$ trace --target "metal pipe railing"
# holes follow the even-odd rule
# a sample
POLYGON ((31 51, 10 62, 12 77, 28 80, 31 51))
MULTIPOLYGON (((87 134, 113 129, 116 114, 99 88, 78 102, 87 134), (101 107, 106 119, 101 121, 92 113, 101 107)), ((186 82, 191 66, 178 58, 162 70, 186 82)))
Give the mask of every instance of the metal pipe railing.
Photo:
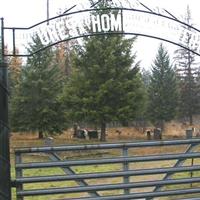
POLYGON ((92 150, 111 149, 121 149, 126 147, 129 148, 151 147, 166 146, 183 145, 196 144, 200 144, 200 138, 196 138, 194 139, 173 140, 159 141, 146 141, 136 142, 120 143, 116 143, 96 144, 91 144, 77 145, 73 145, 49 147, 40 147, 28 148, 24 148, 16 149, 15 152, 18 153, 42 153, 42 152, 46 153, 50 152, 69 151, 79 150, 81 151, 88 150, 92 150))
POLYGON ((113 172, 97 173, 90 173, 71 175, 65 175, 49 176, 45 176, 27 177, 17 178, 16 180, 16 184, 36 183, 45 182, 69 181, 72 180, 97 179, 106 178, 121 177, 128 176, 128 177, 132 176, 151 175, 161 174, 170 173, 175 173, 196 171, 200 171, 200 166, 188 166, 184 167, 179 167, 175 168, 171 167, 163 168, 147 169, 139 170, 117 171, 113 172))
MULTIPOLYGON (((200 193, 200 188, 196 188, 194 189, 190 189, 178 190, 160 191, 156 193, 152 192, 140 193, 134 193, 127 195, 118 195, 103 197, 91 198, 85 197, 87 198, 66 198, 62 200, 122 200, 126 199, 127 200, 138 199, 136 200, 141 199, 153 197, 163 197, 167 196, 167 197, 171 196, 180 195, 197 194, 200 193)), ((199 198, 196 199, 199 200, 199 198)), ((189 198, 188 200, 190 200, 189 198)))
MULTIPOLYGON (((200 188, 194 189, 188 189, 176 191, 177 190, 161 191, 157 192, 156 194, 152 192, 142 193, 134 193, 127 195, 118 195, 102 197, 92 198, 66 198, 61 200, 125 200, 123 199, 130 200, 135 199, 140 200, 138 199, 144 200, 144 198, 162 197, 168 196, 167 197, 171 196, 180 195, 197 194, 200 192, 200 188)), ((186 199, 189 200, 199 200, 199 198, 193 198, 191 199, 186 199)), ((181 199, 179 200, 184 200, 182 199, 181 199)))
POLYGON ((45 168, 59 167, 70 166, 77 166, 94 165, 113 164, 117 164, 127 162, 144 162, 157 161, 172 160, 183 159, 200 158, 200 153, 189 153, 187 154, 172 154, 154 155, 144 156, 126 157, 106 158, 102 159, 74 160, 63 161, 49 162, 44 162, 26 163, 16 164, 16 169, 26 169, 45 168))

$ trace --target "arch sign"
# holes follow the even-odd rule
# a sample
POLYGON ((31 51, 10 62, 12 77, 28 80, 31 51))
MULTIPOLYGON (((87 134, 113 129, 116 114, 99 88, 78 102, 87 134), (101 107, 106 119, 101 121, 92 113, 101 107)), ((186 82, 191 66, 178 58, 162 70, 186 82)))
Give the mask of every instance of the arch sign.
MULTIPOLYGON (((166 41, 179 46, 185 48, 198 55, 200 55, 200 31, 197 29, 179 20, 166 10, 155 9, 151 9, 141 3, 131 3, 127 0, 121 1, 113 0, 112 6, 99 9, 92 7, 85 8, 82 3, 82 5, 73 6, 71 10, 63 14, 41 22, 32 26, 24 28, 14 27, 16 28, 3 27, 5 42, 8 45, 10 40, 14 41, 11 44, 9 49, 12 49, 12 54, 8 54, 7 56, 30 56, 25 50, 25 45, 31 42, 34 35, 38 35, 45 48, 52 46, 61 42, 79 38, 89 36, 103 34, 121 34, 141 36, 149 37, 166 41), (187 43, 188 37, 190 40, 190 47, 187 43)), ((39 51, 43 49, 38 49, 39 51)))

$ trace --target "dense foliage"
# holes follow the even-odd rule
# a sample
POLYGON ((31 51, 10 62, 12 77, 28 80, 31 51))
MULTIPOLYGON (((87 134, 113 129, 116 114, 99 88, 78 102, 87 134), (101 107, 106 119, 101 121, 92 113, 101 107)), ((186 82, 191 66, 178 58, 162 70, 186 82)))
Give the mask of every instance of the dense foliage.
MULTIPOLYGON (((61 133, 64 128, 66 128, 66 122, 65 113, 62 107, 59 97, 62 91, 62 87, 64 82, 64 79, 58 67, 52 58, 54 58, 52 49, 48 49, 43 52, 41 52, 28 59, 27 65, 23 67, 20 76, 20 80, 15 93, 11 101, 11 123, 13 130, 22 131, 38 131, 41 138, 45 132, 47 134, 52 134, 61 133)), ((42 46, 41 42, 38 37, 33 38, 33 43, 29 46, 29 51, 32 52, 42 46)))
MULTIPOLYGON (((58 44, 57 46, 38 53, 28 59, 26 63, 18 58, 13 58, 9 60, 9 87, 11 96, 10 101, 10 113, 12 130, 17 131, 37 131, 41 137, 45 134, 50 135, 60 133, 66 128, 69 121, 74 123, 79 122, 84 122, 96 125, 101 128, 101 141, 106 140, 106 124, 112 122, 118 122, 124 125, 131 121, 138 119, 150 120, 153 124, 163 127, 163 122, 171 120, 175 118, 178 110, 182 116, 187 117, 192 125, 192 115, 199 113, 200 103, 200 72, 195 70, 195 56, 189 51, 181 48, 176 51, 177 74, 171 64, 169 56, 167 51, 162 44, 160 45, 151 70, 141 72, 139 66, 139 62, 136 62, 136 54, 133 53, 133 49, 136 38, 128 38, 123 35, 117 34, 109 34, 105 35, 92 36, 85 38, 78 45, 78 42, 58 44), (75 47, 72 51, 71 46, 75 47)), ((27 50, 31 53, 44 46, 36 35, 27 50)), ((95 5, 96 8, 108 6, 112 2, 106 1, 95 5)), ((108 9, 100 10, 93 15, 112 12, 108 9)), ((190 24, 191 17, 188 9, 187 11, 186 22, 190 24)), ((190 48, 191 38, 189 34, 186 43, 190 48)), ((91 30, 87 27, 85 27, 88 32, 91 30)))
MULTIPOLYGON (((192 52, 188 50, 183 48, 180 48, 175 51, 175 55, 177 66, 177 73, 179 80, 180 93, 179 112, 180 116, 187 118, 188 118, 191 126, 193 123, 193 115, 195 114, 199 114, 199 91, 197 74, 198 68, 199 63, 196 62, 196 57, 192 52)), ((189 33, 184 38, 186 46, 189 49, 195 50, 195 48, 193 45, 192 34, 189 34, 190 32, 190 27, 186 26, 184 28, 189 31, 187 32, 189 33)), ((185 23, 189 25, 192 25, 192 21, 191 14, 189 7, 187 7, 187 11, 185 17, 185 23)))
POLYGON ((101 132, 102 140, 105 140, 105 131, 106 123, 113 121, 118 121, 122 122, 134 119, 142 113, 144 106, 143 86, 138 68, 138 64, 132 65, 136 57, 131 55, 131 50, 134 39, 125 39, 122 35, 117 36, 105 36, 91 37, 85 40, 83 46, 78 49, 78 53, 76 59, 75 58, 76 69, 70 81, 65 89, 65 104, 75 120, 82 120, 91 121, 101 126, 101 132))
POLYGON ((152 122, 156 125, 163 126, 163 122, 172 120, 176 115, 178 99, 178 93, 176 75, 174 70, 170 63, 170 61, 169 56, 167 51, 162 44, 159 47, 158 52, 156 58, 152 67, 152 74, 150 80, 149 89, 148 91, 149 95, 149 99, 148 114, 152 122))

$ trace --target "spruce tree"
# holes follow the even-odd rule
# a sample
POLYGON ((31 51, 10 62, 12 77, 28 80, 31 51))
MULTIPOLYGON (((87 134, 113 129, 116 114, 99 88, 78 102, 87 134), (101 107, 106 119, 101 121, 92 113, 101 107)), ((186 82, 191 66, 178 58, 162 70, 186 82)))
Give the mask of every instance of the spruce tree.
MULTIPOLYGON (((141 75, 139 69, 138 63, 136 63, 136 55, 132 53, 132 47, 136 38, 128 39, 119 34, 113 35, 101 35, 88 37, 83 39, 83 44, 77 48, 77 55, 75 59, 74 66, 75 69, 69 82, 65 89, 64 96, 64 100, 71 117, 75 120, 91 122, 100 126, 101 130, 101 140, 106 141, 106 124, 115 121, 122 122, 123 124, 140 116, 144 109, 144 88, 141 75)), ((100 8, 107 7, 111 2, 101 2, 94 7, 100 8)), ((98 13, 93 13, 94 15, 112 12, 109 10, 99 10, 98 13)), ((87 26, 86 29, 89 33, 90 30, 87 26)))
POLYGON ((149 98, 148 114, 150 118, 150 119, 155 125, 159 125, 162 129, 163 128, 164 122, 172 120, 176 115, 178 99, 178 95, 177 84, 176 75, 174 70, 170 63, 170 59, 167 51, 162 44, 160 44, 157 55, 154 61, 152 68, 152 72, 150 81, 148 94, 149 98))
MULTIPOLYGON (((198 111, 197 106, 198 98, 199 98, 197 94, 198 87, 196 80, 196 76, 198 68, 195 66, 199 63, 196 63, 196 56, 189 50, 182 48, 180 48, 175 51, 175 57, 177 65, 177 73, 179 80, 180 95, 179 112, 180 116, 188 118, 190 126, 191 125, 193 124, 193 115, 198 111)), ((196 49, 192 49, 192 34, 190 34, 191 28, 188 26, 184 26, 184 29, 189 32, 186 36, 185 34, 183 39, 185 43, 187 48, 190 49, 194 50, 196 49)), ((192 22, 191 13, 188 5, 187 10, 185 17, 185 23, 191 26, 192 26, 192 22)))
MULTIPOLYGON (((11 99, 14 94, 15 90, 15 89, 19 83, 19 79, 23 63, 23 62, 22 58, 18 57, 11 57, 8 62, 9 62, 8 67, 8 77, 10 97, 11 99)), ((17 52, 19 51, 17 50, 16 50, 17 52)))
MULTIPOLYGON (((45 134, 54 134, 61 133, 66 126, 65 112, 64 111, 60 99, 60 95, 62 91, 63 83, 64 80, 62 75, 58 66, 56 66, 54 61, 53 50, 50 48, 40 52, 39 52, 28 59, 27 65, 23 67, 20 76, 19 84, 15 95, 11 101, 11 123, 13 131, 29 131, 38 132, 41 139, 45 134)), ((28 51, 31 53, 43 46, 38 36, 33 38, 33 42, 29 45, 28 51)))
POLYGON ((196 110, 195 114, 198 114, 199 116, 200 112, 200 66, 197 73, 196 82, 196 89, 197 87, 196 92, 196 98, 197 96, 196 106, 197 110, 196 110))

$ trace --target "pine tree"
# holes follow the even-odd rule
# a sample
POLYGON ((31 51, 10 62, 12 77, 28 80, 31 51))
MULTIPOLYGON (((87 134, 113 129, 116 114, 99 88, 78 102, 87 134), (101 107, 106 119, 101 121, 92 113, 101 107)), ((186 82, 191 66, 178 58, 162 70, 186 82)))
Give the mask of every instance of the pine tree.
POLYGON ((122 35, 114 36, 102 36, 90 37, 84 40, 83 47, 79 49, 78 54, 75 60, 76 69, 70 81, 66 87, 64 97, 67 108, 70 112, 72 118, 80 121, 83 120, 98 124, 101 128, 101 139, 102 141, 106 140, 106 124, 113 121, 125 122, 134 119, 140 115, 144 108, 144 89, 138 67, 138 64, 132 65, 136 58, 136 56, 131 55, 133 39, 125 39, 122 35))
POLYGON ((142 78, 146 89, 147 88, 148 88, 150 83, 151 71, 149 70, 143 69, 142 72, 142 78))
MULTIPOLYGON (((56 62, 66 76, 70 76, 71 75, 72 67, 71 58, 73 54, 73 52, 72 47, 76 45, 78 40, 74 39, 73 40, 67 41, 60 43, 55 46, 55 54, 56 54, 55 58, 56 62)), ((69 31, 69 27, 65 26, 64 29, 64 33, 65 35, 69 35, 70 29, 69 31)), ((65 16, 65 20, 67 21, 70 20, 71 17, 69 16, 65 16)), ((60 11, 59 13, 58 11, 58 15, 62 15, 64 13, 60 11)), ((56 19, 59 24, 60 20, 64 20, 59 18, 57 19, 56 19)), ((55 27, 58 32, 59 32, 59 28, 57 27, 55 27)))
POLYGON ((152 67, 152 73, 148 92, 149 94, 149 101, 148 112, 150 119, 155 125, 159 125, 162 129, 163 128, 164 122, 172 120, 176 115, 177 106, 178 100, 178 96, 177 83, 176 76, 175 72, 170 63, 170 59, 167 51, 162 44, 160 44, 156 58, 152 67))
POLYGON ((196 86, 197 90, 196 91, 196 95, 197 99, 196 104, 197 111, 195 113, 199 115, 200 113, 200 66, 197 73, 196 82, 196 86))
MULTIPOLYGON (((22 67, 23 62, 22 58, 18 57, 12 57, 9 59, 8 70, 9 84, 10 98, 12 98, 12 96, 15 90, 15 87, 19 84, 19 80, 22 67)), ((16 50, 17 52, 19 51, 17 50, 16 50)))
MULTIPOLYGON (((11 123, 13 130, 18 131, 31 131, 38 132, 41 139, 44 134, 51 134, 61 133, 64 128, 66 128, 66 121, 65 112, 60 101, 60 95, 62 91, 63 83, 64 79, 60 72, 59 67, 55 65, 53 53, 52 49, 49 48, 42 52, 37 53, 28 59, 27 64, 22 70, 18 87, 15 95, 11 101, 11 123)), ((34 52, 37 49, 43 47, 39 37, 33 37, 33 43, 31 43, 28 49, 30 53, 34 52)))
POLYGON ((57 45, 55 51, 56 55, 55 60, 58 65, 63 73, 67 76, 70 76, 71 74, 72 68, 71 63, 72 51, 70 49, 70 44, 67 42, 63 43, 61 43, 57 45))
MULTIPOLYGON (((198 90, 196 83, 196 70, 197 72, 196 64, 197 64, 195 60, 196 59, 194 54, 188 50, 184 49, 185 48, 180 48, 175 51, 176 56, 175 58, 177 62, 177 73, 179 80, 180 93, 180 97, 179 112, 182 117, 187 117, 189 120, 190 125, 192 125, 193 121, 193 116, 196 112, 198 110, 196 106, 198 101, 197 88, 198 90)), ((192 41, 191 34, 190 35, 188 31, 188 34, 183 38, 187 48, 191 49, 192 45, 191 46, 192 41)), ((185 23, 192 26, 192 22, 191 13, 188 5, 187 10, 185 17, 185 23)), ((185 25, 184 29, 190 31, 190 27, 185 25)))

